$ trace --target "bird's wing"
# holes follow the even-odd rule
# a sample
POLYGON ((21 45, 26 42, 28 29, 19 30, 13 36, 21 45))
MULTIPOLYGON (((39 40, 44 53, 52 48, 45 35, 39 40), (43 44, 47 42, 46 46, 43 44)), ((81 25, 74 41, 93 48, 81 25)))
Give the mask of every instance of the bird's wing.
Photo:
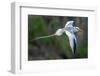
POLYGON ((72 50, 73 50, 73 44, 74 46, 73 41, 73 37, 71 33, 67 31, 65 31, 65 32, 69 39, 69 43, 72 50))
POLYGON ((76 47, 77 41, 75 36, 69 32, 67 31, 65 31, 65 32, 69 39, 69 43, 72 51, 74 54, 76 47))
POLYGON ((71 24, 66 24, 64 28, 73 27, 73 25, 71 24))
POLYGON ((70 27, 73 27, 73 21, 68 21, 65 25, 64 29, 65 28, 70 27))
POLYGON ((77 45, 75 38, 69 38, 70 47, 71 47, 73 54, 75 54, 76 50, 76 43, 77 45))

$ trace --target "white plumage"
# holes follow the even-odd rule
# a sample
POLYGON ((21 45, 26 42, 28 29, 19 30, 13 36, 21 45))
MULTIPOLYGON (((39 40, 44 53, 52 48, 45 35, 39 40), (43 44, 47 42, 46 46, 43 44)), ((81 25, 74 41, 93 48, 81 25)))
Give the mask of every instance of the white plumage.
POLYGON ((55 35, 60 36, 62 34, 65 32, 69 39, 69 43, 73 54, 75 54, 76 50, 77 40, 75 33, 76 32, 78 32, 80 30, 79 27, 74 27, 73 25, 74 21, 68 21, 65 25, 65 27, 61 29, 58 29, 55 34, 55 35), (59 35, 59 34, 60 34, 60 35, 59 35))
POLYGON ((67 23, 66 23, 64 28, 58 29, 54 34, 47 36, 38 37, 33 40, 35 40, 39 39, 44 38, 55 36, 60 36, 64 33, 68 36, 69 40, 69 43, 73 54, 75 54, 76 50, 77 40, 75 33, 76 32, 80 31, 79 27, 77 27, 73 26, 74 21, 67 21, 67 23))

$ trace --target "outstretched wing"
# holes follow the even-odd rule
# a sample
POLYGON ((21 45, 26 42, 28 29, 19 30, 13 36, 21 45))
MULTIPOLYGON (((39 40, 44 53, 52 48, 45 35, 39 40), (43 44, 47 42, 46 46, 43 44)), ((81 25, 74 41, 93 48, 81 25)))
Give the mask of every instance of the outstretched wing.
POLYGON ((65 28, 70 27, 74 27, 73 26, 74 21, 68 21, 65 25, 64 29, 65 28))
POLYGON ((67 31, 65 32, 69 39, 69 41, 70 47, 74 55, 75 51, 76 53, 76 48, 77 40, 74 34, 71 34, 71 33, 67 31))

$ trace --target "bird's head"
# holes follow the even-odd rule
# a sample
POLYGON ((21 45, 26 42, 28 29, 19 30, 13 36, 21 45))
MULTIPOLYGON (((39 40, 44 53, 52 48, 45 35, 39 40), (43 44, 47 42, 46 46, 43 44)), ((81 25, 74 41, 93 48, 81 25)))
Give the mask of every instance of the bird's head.
POLYGON ((61 36, 64 32, 64 30, 62 29, 58 29, 55 34, 57 36, 61 36))
POLYGON ((83 30, 78 27, 75 27, 76 31, 78 32, 82 32, 83 30))

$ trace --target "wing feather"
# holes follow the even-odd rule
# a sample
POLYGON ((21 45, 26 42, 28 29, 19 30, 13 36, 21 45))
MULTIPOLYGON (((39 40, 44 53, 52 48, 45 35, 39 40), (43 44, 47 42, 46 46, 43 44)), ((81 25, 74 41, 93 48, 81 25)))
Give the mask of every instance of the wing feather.
POLYGON ((65 25, 64 29, 65 28, 70 27, 73 27, 73 22, 75 21, 68 21, 65 25))

